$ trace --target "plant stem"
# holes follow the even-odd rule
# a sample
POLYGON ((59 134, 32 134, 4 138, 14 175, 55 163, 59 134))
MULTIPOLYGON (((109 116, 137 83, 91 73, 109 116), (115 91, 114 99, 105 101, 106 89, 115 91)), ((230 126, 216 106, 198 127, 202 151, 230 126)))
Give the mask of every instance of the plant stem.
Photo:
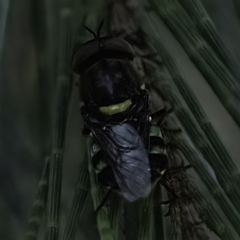
POLYGON ((9 10, 10 0, 2 0, 0 4, 0 10, 1 8, 0 15, 0 69, 1 71, 1 66, 3 54, 4 43, 7 20, 9 10))
POLYGON ((67 118, 67 111, 70 93, 71 92, 72 80, 69 76, 70 74, 70 67, 68 63, 69 61, 70 54, 68 50, 70 45, 69 38, 69 31, 70 27, 69 25, 71 14, 70 9, 64 5, 60 10, 60 39, 58 49, 58 80, 56 104, 56 116, 54 128, 52 148, 52 156, 50 164, 49 190, 48 197, 47 220, 47 228, 45 236, 46 240, 58 240, 59 224, 59 214, 61 194, 62 168, 63 154, 63 150, 65 137, 65 133, 67 118))
POLYGON ((71 82, 67 76, 65 79, 61 79, 59 83, 59 91, 57 95, 57 104, 58 102, 56 121, 55 125, 53 141, 52 150, 52 157, 50 163, 50 168, 49 187, 48 198, 47 219, 47 223, 46 240, 58 240, 59 222, 59 212, 61 193, 62 164, 63 156, 63 151, 65 131, 66 127, 67 113, 67 109, 69 97, 69 86, 71 82))
POLYGON ((49 169, 49 162, 50 160, 48 156, 45 161, 44 167, 42 173, 41 180, 40 180, 36 198, 33 205, 31 215, 29 219, 29 223, 27 235, 27 240, 35 240, 37 239, 39 227, 42 219, 43 213, 45 210, 47 202, 48 183, 49 169))
MULTIPOLYGON (((215 173, 220 184, 224 189, 227 194, 234 203, 237 199, 235 195, 240 193, 233 191, 232 185, 230 189, 226 186, 226 182, 231 185, 229 173, 224 167, 215 152, 210 145, 207 139, 195 121, 190 115, 188 111, 182 106, 181 101, 177 96, 179 95, 178 93, 173 91, 169 83, 165 83, 161 81, 156 82, 156 87, 162 97, 170 102, 174 106, 176 114, 191 138, 191 139, 201 152, 206 160, 212 165, 215 170, 215 173)), ((222 190, 215 181, 205 168, 197 156, 192 154, 192 156, 186 157, 195 170, 199 175, 199 176, 206 185, 218 203, 226 214, 240 236, 240 229, 236 226, 239 226, 240 222, 239 216, 231 204, 228 203, 222 190)), ((183 148, 184 155, 188 156, 187 149, 183 148)), ((176 143, 178 147, 181 143, 180 140, 176 143)), ((191 151, 190 148, 188 151, 191 151)))
MULTIPOLYGON (((97 149, 99 148, 91 137, 90 136, 87 140, 88 165, 89 173, 90 175, 91 193, 93 200, 94 208, 95 210, 99 207, 102 202, 102 201, 106 194, 103 188, 100 186, 98 184, 97 174, 96 174, 92 164, 92 161, 93 157, 96 153, 97 149)), ((96 213, 97 215, 97 220, 98 228, 101 240, 106 240, 104 239, 112 240, 116 240, 113 230, 112 230, 108 211, 107 207, 105 205, 101 207, 101 209, 96 213)))
POLYGON ((230 56, 230 53, 226 48, 219 36, 217 32, 216 27, 199 0, 179 0, 179 1, 193 21, 198 29, 207 40, 209 43, 221 60, 238 81, 240 81, 240 75, 239 71, 238 64, 234 61, 233 56, 230 56))
MULTIPOLYGON (((202 164, 199 159, 198 154, 194 149, 190 147, 188 143, 179 138, 175 138, 175 143, 176 143, 191 165, 196 171, 206 185, 210 192, 217 202, 232 224, 239 235, 240 235, 239 227, 239 216, 234 209, 228 202, 221 188, 217 184, 211 177, 202 164)), ((230 230, 226 227, 219 216, 219 215, 213 207, 211 203, 205 198, 202 195, 196 188, 193 194, 195 201, 199 204, 200 208, 198 211, 199 215, 205 219, 207 226, 217 234, 222 240, 234 239, 232 235, 230 230)))
POLYGON ((71 208, 70 213, 66 221, 66 225, 63 236, 62 240, 72 240, 74 239, 77 226, 80 216, 81 218, 81 213, 83 209, 85 201, 86 201, 87 197, 90 187, 90 182, 88 168, 88 163, 87 156, 83 159, 83 164, 81 165, 81 169, 79 173, 78 181, 77 182, 77 186, 74 197, 73 199, 71 208))
MULTIPOLYGON (((221 185, 232 202, 237 210, 240 212, 240 207, 238 199, 240 198, 240 192, 239 188, 240 176, 236 165, 217 135, 204 111, 191 90, 187 84, 181 76, 173 60, 169 54, 164 47, 158 34, 155 34, 155 38, 157 41, 154 46, 162 58, 171 75, 173 80, 181 94, 194 116, 198 123, 196 126, 194 121, 188 116, 189 114, 184 110, 186 113, 185 117, 179 110, 179 115, 183 115, 181 117, 183 122, 182 123, 195 143, 202 151, 205 157, 216 173, 218 179, 221 185), (219 169, 221 169, 221 174, 219 174, 219 169), (212 150, 211 146, 213 147, 215 151, 212 150), (223 171, 226 174, 222 174, 223 171), (190 128, 188 127, 193 126, 190 128), (207 138, 209 141, 208 143, 207 138)), ((180 109, 182 108, 180 101, 177 96, 179 94, 171 88, 170 84, 162 83, 163 87, 166 85, 170 95, 165 97, 171 101, 174 106, 180 109)), ((149 33, 151 28, 146 28, 149 33)), ((151 31, 155 33, 155 29, 151 31)))
POLYGON ((225 107, 239 126, 240 126, 240 113, 238 110, 240 102, 239 100, 240 98, 240 85, 233 76, 219 59, 211 48, 203 38, 196 28, 187 14, 179 3, 175 0, 168 1, 164 0, 160 0, 161 7, 159 7, 152 1, 150 2, 153 10, 157 13, 156 14, 164 20, 180 42, 190 57, 201 71, 206 77, 206 79, 225 107))
POLYGON ((227 194, 238 211, 240 211, 239 201, 237 200, 236 193, 238 197, 239 192, 236 188, 239 181, 240 177, 237 167, 233 160, 220 140, 217 134, 213 128, 200 104, 189 87, 180 74, 173 60, 170 55, 166 50, 161 42, 160 38, 157 36, 157 42, 154 46, 162 58, 171 75, 173 80, 182 96, 190 109, 202 130, 209 141, 212 147, 214 148, 215 152, 218 156, 215 160, 217 164, 212 164, 213 159, 209 162, 215 171, 217 172, 219 169, 213 166, 222 166, 228 174, 229 180, 225 179, 221 181, 222 185, 227 185, 231 183, 233 188, 232 190, 227 187, 228 186, 222 187, 226 190, 227 194))
POLYGON ((238 17, 240 21, 240 1, 238 0, 233 0, 234 6, 235 6, 235 10, 238 16, 238 17))

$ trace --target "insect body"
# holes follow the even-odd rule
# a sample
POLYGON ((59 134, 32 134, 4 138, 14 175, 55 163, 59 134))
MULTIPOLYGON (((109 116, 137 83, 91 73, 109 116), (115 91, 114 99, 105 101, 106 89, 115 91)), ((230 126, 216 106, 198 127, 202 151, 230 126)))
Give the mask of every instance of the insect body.
MULTIPOLYGON (((168 201, 162 201, 151 197, 147 199, 154 204, 168 204, 169 208, 166 216, 170 215, 173 226, 173 239, 178 237, 180 229, 184 239, 195 239, 193 229, 198 234, 205 237, 205 233, 202 229, 204 225, 193 208, 195 199, 191 196, 196 189, 188 179, 182 156, 180 152, 172 142, 173 136, 181 131, 173 121, 174 128, 170 119, 166 120, 170 112, 164 109, 158 111, 151 115, 152 120, 150 121, 149 113, 151 112, 148 91, 142 89, 143 83, 132 64, 135 55, 130 45, 124 39, 107 37, 97 38, 77 47, 73 59, 73 69, 81 75, 80 84, 80 96, 85 105, 80 109, 88 133, 92 133, 94 139, 100 149, 93 154, 89 154, 90 163, 89 168, 92 178, 92 196, 94 196, 96 182, 93 167, 98 178, 98 183, 111 189, 106 193, 106 188, 98 188, 96 195, 101 196, 101 200, 97 197, 94 202, 96 213, 103 206, 112 189, 116 190, 129 202, 148 197, 153 187, 153 193, 160 190, 156 187, 163 186, 167 193, 168 201), (186 217, 186 212, 192 212, 196 218, 186 217)), ((107 215, 115 211, 107 208, 109 212, 101 211, 107 215)), ((143 216, 150 213, 146 211, 143 216)))
POLYGON ((148 91, 141 89, 141 83, 135 70, 131 64, 131 61, 134 57, 134 53, 130 45, 122 39, 105 37, 96 39, 88 42, 77 49, 74 55, 73 62, 73 67, 75 71, 81 75, 80 88, 80 94, 85 104, 80 110, 86 126, 92 133, 97 142, 102 149, 96 158, 106 163, 106 166, 99 175, 99 180, 106 183, 108 186, 112 182, 113 187, 120 190, 121 194, 129 201, 134 201, 139 198, 148 196, 151 189, 151 180, 150 167, 148 155, 149 140, 148 91))

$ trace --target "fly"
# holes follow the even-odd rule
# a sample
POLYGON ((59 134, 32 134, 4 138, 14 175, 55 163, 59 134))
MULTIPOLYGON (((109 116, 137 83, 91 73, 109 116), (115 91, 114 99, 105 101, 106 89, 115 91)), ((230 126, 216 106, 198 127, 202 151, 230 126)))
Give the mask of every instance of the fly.
POLYGON ((82 45, 75 48, 73 59, 73 68, 76 73, 80 74, 80 95, 85 105, 81 109, 81 113, 86 127, 92 134, 101 149, 93 160, 93 164, 96 168, 100 161, 107 164, 98 175, 99 181, 104 185, 110 186, 118 191, 130 202, 146 197, 150 194, 151 188, 151 172, 149 158, 149 132, 150 128, 149 119, 149 95, 147 90, 143 89, 141 80, 133 66, 133 62, 135 54, 131 46, 125 40, 114 37, 99 37, 101 25, 96 36, 91 29, 86 28, 94 35, 95 39, 89 41, 82 45))

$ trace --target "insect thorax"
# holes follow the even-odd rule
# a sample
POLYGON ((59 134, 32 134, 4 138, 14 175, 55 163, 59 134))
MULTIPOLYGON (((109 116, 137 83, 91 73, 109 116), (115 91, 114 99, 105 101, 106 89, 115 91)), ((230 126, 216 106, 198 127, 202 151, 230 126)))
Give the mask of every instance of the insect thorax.
POLYGON ((103 59, 96 63, 84 72, 81 76, 80 89, 80 93, 85 103, 91 103, 95 104, 99 106, 107 106, 120 103, 132 98, 139 93, 140 89, 140 81, 137 74, 135 70, 132 66, 130 60, 124 59, 103 59))

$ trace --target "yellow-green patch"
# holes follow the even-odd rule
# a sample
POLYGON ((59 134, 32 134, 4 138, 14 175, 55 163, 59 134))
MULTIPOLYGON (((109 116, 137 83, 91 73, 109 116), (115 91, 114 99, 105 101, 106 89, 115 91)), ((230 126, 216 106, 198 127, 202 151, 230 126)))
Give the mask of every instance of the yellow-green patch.
POLYGON ((107 115, 112 115, 114 114, 123 112, 129 108, 132 103, 130 99, 127 100, 121 103, 108 106, 104 106, 99 108, 101 112, 107 115))

